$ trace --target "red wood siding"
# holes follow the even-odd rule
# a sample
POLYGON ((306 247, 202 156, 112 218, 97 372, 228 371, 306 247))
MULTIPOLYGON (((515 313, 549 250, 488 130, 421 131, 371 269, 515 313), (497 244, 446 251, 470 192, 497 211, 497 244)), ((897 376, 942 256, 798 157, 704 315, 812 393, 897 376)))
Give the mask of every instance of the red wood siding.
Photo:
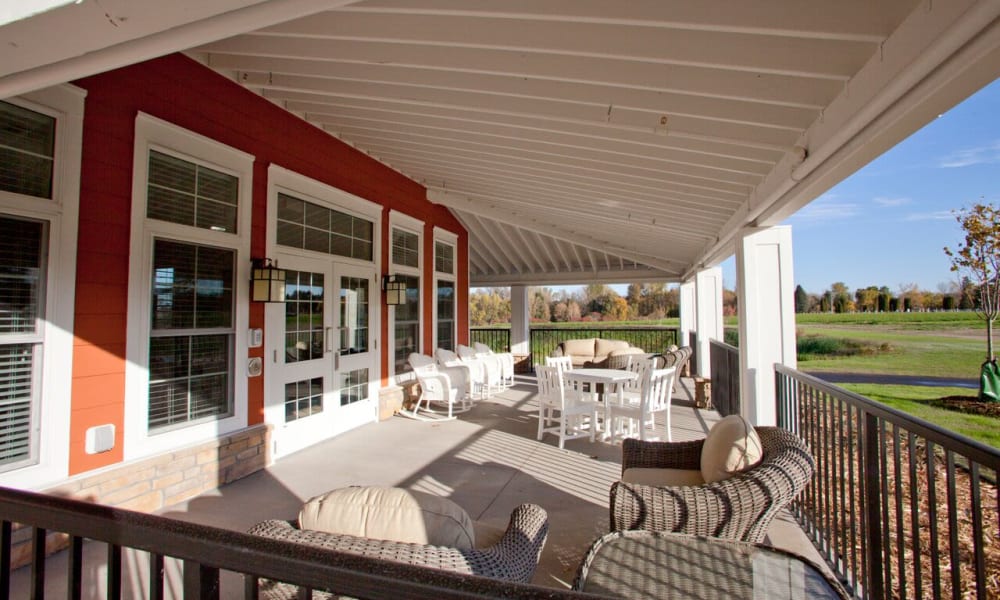
MULTIPOLYGON (((467 339, 467 233, 446 208, 428 203, 425 188, 183 55, 173 55, 83 79, 74 83, 88 91, 84 124, 77 281, 76 340, 74 360, 70 472, 75 474, 121 461, 124 408, 124 380, 132 167, 135 117, 141 111, 255 156, 252 206, 251 255, 263 256, 265 247, 267 168, 272 163, 383 205, 382 273, 386 272, 388 251, 388 210, 397 210, 459 234, 459 338, 467 339), (90 456, 81 451, 87 428, 104 423, 116 424, 119 438, 113 451, 90 456)), ((249 379, 249 424, 263 421, 264 378, 249 379)), ((263 327, 263 305, 251 304, 250 327, 263 327)), ((387 343, 380 344, 382 372, 388 371, 387 343)), ((382 304, 382 340, 388 337, 387 310, 382 304)), ((246 356, 263 356, 263 349, 249 349, 246 356)), ((434 289, 428 285, 425 302, 434 289)))

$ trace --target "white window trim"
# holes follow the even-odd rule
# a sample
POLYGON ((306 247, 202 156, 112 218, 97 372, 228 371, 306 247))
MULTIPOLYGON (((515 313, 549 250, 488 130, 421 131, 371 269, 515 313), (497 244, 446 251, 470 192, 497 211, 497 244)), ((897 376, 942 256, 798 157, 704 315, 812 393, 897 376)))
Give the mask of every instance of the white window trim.
POLYGON ((434 250, 435 254, 433 258, 434 270, 434 282, 433 307, 434 325, 433 329, 435 349, 441 345, 438 336, 438 320, 439 316, 438 307, 438 297, 437 288, 439 279, 455 283, 455 300, 453 304, 452 323, 453 347, 457 346, 457 278, 455 272, 457 268, 457 251, 458 235, 442 228, 435 226, 433 230, 434 238, 434 250), (452 249, 452 264, 454 270, 450 273, 437 271, 436 251, 438 243, 448 244, 452 249))
MULTIPOLYGON (((418 345, 417 352, 423 352, 424 329, 425 325, 423 315, 423 290, 427 283, 423 274, 424 258, 424 221, 394 210, 390 210, 389 219, 389 241, 387 250, 389 254, 389 274, 395 274, 412 275, 417 277, 419 282, 418 293, 418 345), (400 229, 418 235, 418 264, 416 268, 397 264, 392 261, 392 238, 394 229, 400 229)), ((398 383, 411 378, 409 373, 396 375, 395 370, 395 306, 389 306, 389 318, 388 363, 390 375, 394 382, 398 383)))
POLYGON ((275 257, 278 252, 309 257, 321 257, 338 262, 375 267, 381 264, 381 236, 382 206, 277 165, 271 165, 268 170, 267 201, 266 253, 268 257, 275 257), (276 241, 276 232, 278 193, 284 193, 321 206, 363 218, 373 222, 373 261, 368 261, 286 246, 279 246, 276 241))
POLYGON ((86 91, 68 84, 29 93, 3 101, 56 117, 55 163, 52 200, 46 200, 0 191, 0 213, 48 221, 47 275, 42 360, 40 407, 34 435, 38 435, 36 460, 33 464, 0 474, 0 485, 28 489, 41 489, 69 477, 70 423, 72 407, 72 367, 73 353, 78 223, 83 121, 86 91))
POLYGON ((127 357, 125 391, 124 458, 128 460, 154 455, 237 431, 247 426, 247 378, 245 370, 249 316, 250 239, 254 156, 140 112, 136 118, 133 176, 128 319, 127 357), (236 250, 236 262, 234 273, 233 414, 228 417, 151 434, 148 428, 148 366, 153 242, 154 237, 236 250), (236 234, 213 231, 145 218, 149 149, 164 151, 239 177, 239 203, 236 234))

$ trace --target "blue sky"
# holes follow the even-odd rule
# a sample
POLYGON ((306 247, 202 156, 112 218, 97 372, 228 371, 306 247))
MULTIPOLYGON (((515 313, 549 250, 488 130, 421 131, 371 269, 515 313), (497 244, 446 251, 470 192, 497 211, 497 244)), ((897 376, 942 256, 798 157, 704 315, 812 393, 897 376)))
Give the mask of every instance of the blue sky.
MULTIPOLYGON (((897 293, 901 284, 916 283, 923 289, 936 291, 940 283, 956 280, 942 247, 953 247, 963 238, 952 212, 981 200, 1000 202, 1000 79, 935 120, 809 204, 785 222, 792 226, 795 280, 809 292, 819 293, 841 280, 852 290, 870 285, 885 285, 897 293)), ((731 289, 735 283, 735 266, 732 258, 723 264, 725 285, 731 289)))

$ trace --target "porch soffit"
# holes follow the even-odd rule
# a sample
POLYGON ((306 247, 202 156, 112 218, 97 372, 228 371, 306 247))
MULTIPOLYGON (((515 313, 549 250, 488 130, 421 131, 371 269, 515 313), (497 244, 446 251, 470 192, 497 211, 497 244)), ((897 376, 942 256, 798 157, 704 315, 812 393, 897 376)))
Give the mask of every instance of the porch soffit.
MULTIPOLYGON (((150 52, 183 51, 428 187, 430 199, 451 209, 470 231, 470 272, 473 285, 688 279, 699 268, 716 264, 732 253, 735 236, 745 227, 776 224, 846 176, 1000 74, 1000 1, 843 0, 839 2, 786 0, 692 2, 677 0, 624 3, 607 0, 488 0, 471 5, 460 0, 369 0, 355 3, 295 0, 261 3, 234 0, 196 3, 200 12, 166 11, 168 26, 130 30, 132 50, 116 37, 103 49, 91 33, 67 31, 65 57, 59 61, 60 44, 36 64, 4 66, 0 74, 0 97, 59 72, 71 79, 98 65, 147 59, 150 52), (89 53, 85 69, 74 54, 89 53)), ((41 27, 52 32, 43 15, 0 27, 0 42, 41 27)), ((142 15, 153 15, 163 3, 141 2, 142 15)))

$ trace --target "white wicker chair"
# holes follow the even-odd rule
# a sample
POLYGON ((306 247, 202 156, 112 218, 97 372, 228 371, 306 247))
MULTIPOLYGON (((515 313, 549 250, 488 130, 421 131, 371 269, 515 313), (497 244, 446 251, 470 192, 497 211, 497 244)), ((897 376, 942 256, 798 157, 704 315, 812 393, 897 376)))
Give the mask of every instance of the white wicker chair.
POLYGON ((467 386, 464 373, 460 369, 440 368, 431 357, 417 353, 413 353, 408 356, 408 361, 420 386, 421 394, 412 411, 401 411, 406 415, 421 420, 427 420, 428 417, 420 415, 421 406, 425 412, 435 413, 439 412, 430 407, 430 403, 447 405, 447 418, 454 418, 455 412, 463 412, 469 409, 466 392, 467 386), (456 403, 460 408, 455 409, 456 403))
POLYGON ((461 360, 472 368, 476 365, 481 369, 482 376, 481 383, 482 387, 481 392, 484 398, 488 397, 495 392, 502 391, 501 378, 501 366, 499 360, 494 356, 481 356, 471 347, 459 344, 456 348, 457 353, 461 360))
POLYGON ((440 368, 462 373, 462 377, 465 384, 463 387, 464 393, 470 402, 482 398, 483 379, 484 377, 481 366, 470 364, 464 361, 453 351, 438 347, 435 351, 435 358, 440 368))
POLYGON ((488 346, 479 342, 472 344, 479 356, 494 356, 498 358, 500 362, 501 380, 501 384, 505 389, 514 385, 514 361, 513 354, 509 352, 503 352, 499 353, 495 352, 488 346))

